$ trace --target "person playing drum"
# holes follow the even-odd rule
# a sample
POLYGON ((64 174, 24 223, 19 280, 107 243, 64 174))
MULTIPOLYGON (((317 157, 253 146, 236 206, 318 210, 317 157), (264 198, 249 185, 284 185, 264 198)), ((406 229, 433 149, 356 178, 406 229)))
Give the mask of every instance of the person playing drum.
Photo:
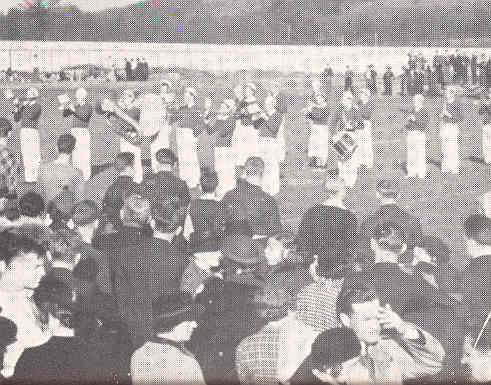
POLYGON ((352 187, 355 185, 357 178, 359 163, 358 147, 360 132, 363 128, 363 121, 358 106, 353 104, 353 94, 349 91, 345 91, 342 96, 341 105, 335 113, 331 122, 331 129, 333 133, 332 140, 334 147, 338 152, 339 158, 338 164, 340 177, 345 181, 347 187, 352 187))

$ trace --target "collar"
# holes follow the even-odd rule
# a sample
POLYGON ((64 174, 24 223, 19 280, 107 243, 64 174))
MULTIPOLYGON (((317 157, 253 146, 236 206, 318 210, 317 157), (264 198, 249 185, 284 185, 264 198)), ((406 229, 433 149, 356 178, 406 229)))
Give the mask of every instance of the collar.
POLYGON ((55 159, 54 163, 61 164, 69 164, 70 162, 70 156, 66 154, 59 154, 59 156, 55 159))
POLYGON ((203 193, 200 197, 199 199, 204 200, 211 200, 216 201, 218 200, 216 194, 214 193, 203 193))
POLYGON ((72 271, 73 271, 74 266, 71 264, 63 261, 57 260, 56 260, 51 263, 51 267, 54 268, 66 269, 72 271))
POLYGON ((322 201, 322 205, 327 206, 336 207, 344 210, 348 210, 347 209, 344 204, 343 201, 337 198, 332 197, 330 198, 329 198, 323 202, 322 201))
POLYGON ((118 176, 119 179, 128 179, 133 180, 133 176, 126 174, 125 170, 124 172, 123 170, 118 176))
POLYGON ((168 242, 171 243, 175 237, 175 233, 166 233, 158 232, 154 230, 153 237, 157 239, 163 240, 168 242))

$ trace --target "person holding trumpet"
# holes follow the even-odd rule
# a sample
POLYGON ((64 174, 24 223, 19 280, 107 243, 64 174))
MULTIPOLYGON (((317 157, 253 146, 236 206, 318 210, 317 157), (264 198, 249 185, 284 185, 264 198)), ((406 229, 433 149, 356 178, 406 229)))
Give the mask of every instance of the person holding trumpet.
POLYGON ((91 176, 91 137, 89 129, 89 125, 93 112, 93 107, 86 102, 87 98, 87 91, 83 88, 78 88, 75 93, 75 104, 70 100, 67 95, 62 95, 58 98, 61 104, 60 107, 64 117, 72 116, 71 129, 71 133, 76 139, 75 147, 72 154, 73 166, 81 170, 85 181, 89 180, 91 176))
MULTIPOLYGON (((330 110, 325 95, 318 91, 313 95, 312 100, 307 107, 302 110, 303 115, 310 123, 311 130, 308 145, 308 150, 309 166, 322 169, 326 166, 328 157, 329 135, 328 120, 329 122, 330 110)), ((316 90, 314 87, 314 93, 316 90)))
POLYGON ((460 133, 459 124, 463 119, 461 102, 456 97, 457 91, 454 86, 450 86, 446 89, 443 107, 440 116, 442 122, 440 132, 442 155, 442 164, 441 168, 443 173, 459 174, 460 166, 459 141, 459 135, 460 133))
POLYGON ((489 88, 487 97, 483 100, 474 102, 478 107, 478 112, 482 119, 482 149, 484 161, 487 165, 491 164, 491 88, 489 88))
POLYGON ((38 128, 39 120, 42 113, 42 108, 38 100, 39 96, 39 92, 36 88, 32 87, 27 90, 27 94, 25 99, 13 98, 14 109, 13 113, 15 122, 20 122, 21 126, 20 133, 20 141, 21 151, 25 173, 25 183, 33 183, 37 182, 41 160, 40 139, 38 128))
POLYGON ((424 96, 420 94, 416 94, 413 99, 414 101, 414 106, 410 111, 405 128, 407 131, 407 177, 414 177, 425 178, 427 170, 426 155, 426 132, 429 121, 429 112, 424 106, 424 96))

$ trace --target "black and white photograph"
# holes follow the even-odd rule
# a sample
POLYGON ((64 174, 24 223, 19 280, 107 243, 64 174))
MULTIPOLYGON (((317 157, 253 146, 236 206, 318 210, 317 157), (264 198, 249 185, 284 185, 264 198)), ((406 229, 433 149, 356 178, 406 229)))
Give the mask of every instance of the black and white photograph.
POLYGON ((491 0, 0 0, 0 385, 311 385, 398 385, 491 385, 491 0))

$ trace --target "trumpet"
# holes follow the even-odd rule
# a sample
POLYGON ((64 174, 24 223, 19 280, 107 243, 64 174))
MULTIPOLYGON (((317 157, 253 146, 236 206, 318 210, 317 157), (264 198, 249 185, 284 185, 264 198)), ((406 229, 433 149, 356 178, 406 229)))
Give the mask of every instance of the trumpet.
POLYGON ((98 114, 104 115, 106 122, 113 130, 116 134, 135 146, 139 146, 142 142, 142 138, 140 132, 142 132, 140 125, 136 120, 132 118, 115 103, 108 99, 104 99, 97 103, 95 109, 98 114))

